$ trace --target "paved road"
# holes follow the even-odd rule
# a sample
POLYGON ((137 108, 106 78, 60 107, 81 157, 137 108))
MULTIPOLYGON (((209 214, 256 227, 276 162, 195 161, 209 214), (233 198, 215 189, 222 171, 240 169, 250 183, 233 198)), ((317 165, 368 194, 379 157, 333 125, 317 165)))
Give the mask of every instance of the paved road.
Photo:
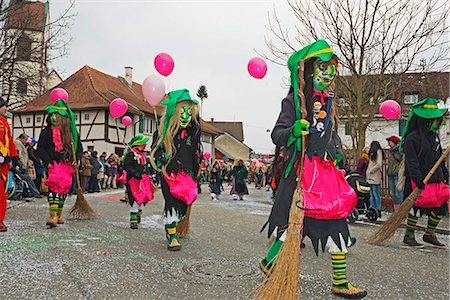
MULTIPOLYGON (((259 234, 260 228, 266 220, 271 207, 267 191, 250 189, 251 195, 244 201, 233 201, 229 195, 224 195, 220 201, 212 202, 205 191, 194 205, 191 220, 192 235, 182 241, 183 249, 179 252, 168 252, 161 223, 162 197, 159 191, 155 200, 145 208, 140 230, 130 230, 128 221, 129 215, 127 207, 118 200, 122 194, 121 190, 86 196, 98 214, 98 218, 90 221, 69 221, 55 229, 50 230, 45 227, 48 208, 45 198, 14 206, 8 210, 6 222, 10 231, 0 234, 0 299, 248 299, 263 278, 256 264, 265 254, 266 234, 259 234)), ((348 272, 351 282, 368 290, 369 296, 365 299, 449 299, 449 251, 435 248, 416 250, 402 247, 400 233, 384 246, 370 246, 364 241, 375 227, 359 223, 351 226, 351 231, 358 241, 348 256, 348 272)), ((336 299, 330 292, 331 276, 331 263, 327 254, 316 257, 308 240, 303 251, 301 278, 302 299, 336 299)), ((440 239, 449 244, 448 235, 439 235, 440 239)), ((69 199, 67 207, 71 207, 74 199, 69 199)))

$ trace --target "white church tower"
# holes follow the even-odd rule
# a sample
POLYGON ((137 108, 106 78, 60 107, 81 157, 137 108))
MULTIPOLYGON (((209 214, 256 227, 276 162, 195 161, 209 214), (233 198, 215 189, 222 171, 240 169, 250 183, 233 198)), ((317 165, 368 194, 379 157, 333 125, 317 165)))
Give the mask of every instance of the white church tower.
POLYGON ((1 57, 1 92, 2 96, 8 99, 8 105, 10 109, 19 107, 35 98, 43 93, 46 90, 48 69, 47 68, 49 31, 49 3, 38 1, 11 0, 7 19, 4 24, 3 50, 0 51, 1 57))

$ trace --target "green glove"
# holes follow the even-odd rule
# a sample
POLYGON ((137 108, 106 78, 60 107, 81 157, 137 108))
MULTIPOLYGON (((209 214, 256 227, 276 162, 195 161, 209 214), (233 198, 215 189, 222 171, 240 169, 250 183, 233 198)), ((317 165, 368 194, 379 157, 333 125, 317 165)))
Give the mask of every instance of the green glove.
POLYGON ((294 137, 298 138, 302 136, 302 135, 306 135, 309 134, 309 130, 310 124, 307 120, 303 119, 299 119, 301 120, 296 120, 292 128, 292 132, 294 136, 294 137))

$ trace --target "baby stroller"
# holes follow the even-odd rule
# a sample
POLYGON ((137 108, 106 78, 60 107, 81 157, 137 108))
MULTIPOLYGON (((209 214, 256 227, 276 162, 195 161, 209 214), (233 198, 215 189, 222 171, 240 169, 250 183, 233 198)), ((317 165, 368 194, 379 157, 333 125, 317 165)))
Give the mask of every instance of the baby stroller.
POLYGON ((376 221, 378 217, 378 212, 374 209, 370 207, 370 186, 367 182, 362 175, 357 172, 353 172, 345 176, 346 180, 356 193, 358 198, 357 205, 350 214, 347 219, 351 224, 358 220, 360 214, 365 214, 367 218, 371 221, 376 221))
POLYGON ((20 200, 25 197, 29 197, 29 188, 27 182, 21 178, 18 174, 12 171, 9 172, 8 189, 8 199, 11 200, 20 200))

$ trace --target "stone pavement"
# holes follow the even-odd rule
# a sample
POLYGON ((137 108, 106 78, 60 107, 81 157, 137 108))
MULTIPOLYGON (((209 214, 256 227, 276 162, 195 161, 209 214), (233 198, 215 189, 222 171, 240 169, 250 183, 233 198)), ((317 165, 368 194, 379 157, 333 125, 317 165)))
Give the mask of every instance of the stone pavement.
MULTIPOLYGON (((189 237, 181 241, 183 248, 180 252, 167 252, 161 216, 163 205, 162 194, 158 192, 154 201, 145 208, 139 230, 129 230, 129 210, 120 200, 124 191, 117 191, 86 195, 98 215, 98 219, 86 221, 67 220, 65 224, 51 230, 46 228, 45 224, 48 214, 48 206, 45 199, 37 199, 32 202, 23 202, 8 210, 5 223, 9 226, 8 232, 0 234, 0 299, 245 299, 249 299, 263 277, 257 266, 259 260, 264 256, 267 233, 259 234, 260 229, 267 219, 271 206, 269 193, 249 187, 250 194, 245 201, 232 201, 228 186, 220 201, 212 202, 204 185, 202 194, 192 208, 191 223, 192 232, 189 237)), ((449 251, 430 247, 421 250, 409 249, 401 244, 403 229, 384 246, 371 246, 364 241, 378 225, 359 222, 350 226, 352 233, 358 240, 348 255, 348 278, 357 285, 368 290, 369 296, 365 299, 449 299, 449 251)), ((330 293, 331 275, 331 263, 327 254, 315 255, 308 240, 302 252, 301 287, 302 299, 338 299, 330 293)), ((449 245, 449 235, 438 235, 441 240, 449 245)), ((67 203, 67 213, 74 201, 73 196, 67 203)), ((417 237, 420 242, 422 233, 418 233, 417 237)))

